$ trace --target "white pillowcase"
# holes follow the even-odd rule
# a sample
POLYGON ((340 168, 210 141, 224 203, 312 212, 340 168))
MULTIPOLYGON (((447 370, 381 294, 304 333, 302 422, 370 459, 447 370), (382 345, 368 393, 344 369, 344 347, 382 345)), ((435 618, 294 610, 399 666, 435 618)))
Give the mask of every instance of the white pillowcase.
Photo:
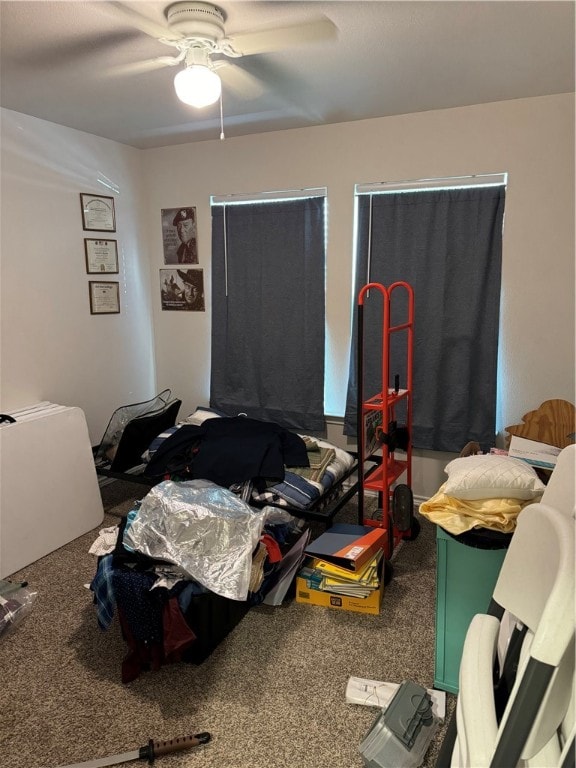
POLYGON ((473 500, 488 498, 509 498, 531 500, 541 496, 545 487, 532 467, 521 460, 506 456, 488 454, 486 455, 476 455, 454 459, 445 468, 448 479, 443 488, 443 493, 458 499, 473 500))
POLYGON ((208 419, 216 418, 220 418, 220 415, 209 408, 198 406, 195 411, 184 419, 182 423, 200 426, 208 419))

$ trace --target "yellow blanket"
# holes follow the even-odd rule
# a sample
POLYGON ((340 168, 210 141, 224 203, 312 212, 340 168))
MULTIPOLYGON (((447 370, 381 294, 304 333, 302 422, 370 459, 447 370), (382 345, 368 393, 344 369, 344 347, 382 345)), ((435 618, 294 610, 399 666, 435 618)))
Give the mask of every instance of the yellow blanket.
POLYGON ((462 500, 443 494, 443 484, 435 495, 421 504, 419 510, 421 514, 432 522, 439 525, 450 533, 458 535, 476 527, 488 528, 506 533, 512 532, 515 528, 518 515, 523 507, 533 502, 516 499, 504 498, 498 498, 474 500, 462 500))

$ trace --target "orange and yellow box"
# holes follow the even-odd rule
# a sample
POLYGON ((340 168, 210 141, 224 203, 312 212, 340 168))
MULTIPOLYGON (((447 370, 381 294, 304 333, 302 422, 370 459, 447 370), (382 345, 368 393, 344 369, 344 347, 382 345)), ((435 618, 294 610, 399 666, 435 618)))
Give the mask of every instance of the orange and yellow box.
POLYGON ((352 597, 314 589, 308 587, 306 579, 300 576, 296 577, 296 602, 327 607, 337 610, 351 611, 361 613, 379 615, 384 592, 384 579, 382 574, 380 580, 379 587, 368 596, 364 598, 352 597))

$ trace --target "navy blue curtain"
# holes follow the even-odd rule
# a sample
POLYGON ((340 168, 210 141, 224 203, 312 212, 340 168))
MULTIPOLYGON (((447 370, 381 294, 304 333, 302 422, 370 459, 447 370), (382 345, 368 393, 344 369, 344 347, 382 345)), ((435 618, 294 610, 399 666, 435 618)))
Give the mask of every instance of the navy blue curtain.
MULTIPOLYGON (((405 281, 413 287, 415 296, 412 443, 413 447, 458 453, 468 441, 475 440, 486 448, 494 445, 496 432, 497 360, 499 324, 503 220, 505 197, 504 186, 361 195, 358 200, 358 235, 356 260, 355 297, 367 282, 378 282, 387 286, 396 281, 405 281)), ((364 306, 364 397, 368 398, 380 391, 382 306, 374 290, 364 306)), ((357 392, 357 319, 355 310, 345 420, 345 434, 356 435, 357 392)), ((398 332, 390 349, 390 387, 397 373, 403 383, 405 373, 405 341, 398 332)), ((406 317, 402 296, 397 301, 394 294, 392 305, 392 325, 406 317)))
POLYGON ((253 418, 272 421, 288 428, 315 431, 324 430, 325 252, 325 197, 317 197, 275 202, 236 204, 212 207, 212 349, 210 405, 230 416, 243 412, 253 418))

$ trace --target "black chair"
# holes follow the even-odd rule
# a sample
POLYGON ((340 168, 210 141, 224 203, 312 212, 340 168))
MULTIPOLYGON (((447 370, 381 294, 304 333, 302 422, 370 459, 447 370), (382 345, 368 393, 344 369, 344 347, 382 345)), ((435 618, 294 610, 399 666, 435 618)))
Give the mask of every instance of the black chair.
POLYGON ((129 474, 127 478, 122 475, 144 464, 142 456, 154 438, 167 429, 175 425, 182 400, 176 399, 171 402, 161 411, 131 419, 126 425, 123 431, 113 458, 110 464, 96 464, 97 473, 104 476, 141 482, 151 486, 155 483, 148 478, 144 478, 137 474, 129 474))

